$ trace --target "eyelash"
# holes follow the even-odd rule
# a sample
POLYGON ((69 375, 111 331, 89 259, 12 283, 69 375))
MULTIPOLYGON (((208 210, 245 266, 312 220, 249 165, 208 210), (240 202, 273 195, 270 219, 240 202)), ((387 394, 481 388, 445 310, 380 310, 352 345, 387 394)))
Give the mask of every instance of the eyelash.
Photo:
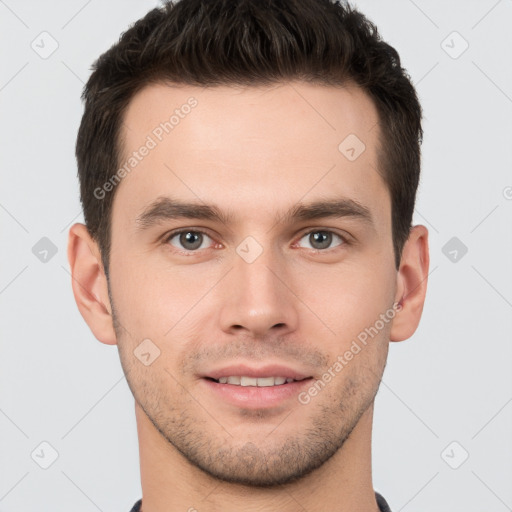
MULTIPOLYGON (((298 240, 300 241, 301 239, 310 234, 315 232, 330 233, 339 237, 342 241, 342 243, 334 247, 325 249, 308 249, 314 253, 326 253, 337 249, 346 245, 351 245, 351 241, 346 237, 330 229, 315 228, 303 233, 302 233, 298 240)), ((213 239, 207 232, 200 229, 183 228, 171 232, 164 236, 163 243, 169 245, 170 240, 180 234, 189 232, 201 234, 213 239)), ((194 255, 206 249, 187 250, 180 250, 172 246, 173 250, 181 254, 189 256, 194 255)))

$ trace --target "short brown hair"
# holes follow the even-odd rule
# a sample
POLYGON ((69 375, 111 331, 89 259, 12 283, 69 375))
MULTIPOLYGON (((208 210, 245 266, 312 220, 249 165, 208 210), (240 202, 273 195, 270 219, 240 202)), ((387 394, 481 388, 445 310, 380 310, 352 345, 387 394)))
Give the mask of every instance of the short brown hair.
POLYGON ((395 262, 398 269, 404 244, 409 236, 420 172, 420 146, 423 135, 421 124, 422 111, 414 88, 396 50, 382 40, 375 25, 347 3, 329 0, 182 0, 167 2, 161 7, 152 10, 123 33, 118 42, 95 61, 93 71, 82 93, 85 108, 77 138, 76 151, 81 198, 86 226, 99 246, 105 271, 108 276, 111 212, 115 190, 98 200, 94 192, 116 174, 120 160, 122 118, 129 102, 138 91, 154 82, 203 86, 232 85, 268 85, 296 80, 322 85, 340 85, 350 82, 355 83, 373 99, 379 115, 380 136, 378 170, 388 187, 391 195, 392 231, 395 262))

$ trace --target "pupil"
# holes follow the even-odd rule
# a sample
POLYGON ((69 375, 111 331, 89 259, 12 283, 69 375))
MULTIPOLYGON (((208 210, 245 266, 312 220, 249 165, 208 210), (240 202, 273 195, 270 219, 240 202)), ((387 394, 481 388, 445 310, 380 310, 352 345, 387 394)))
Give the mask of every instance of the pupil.
POLYGON ((201 246, 201 236, 199 233, 191 232, 185 232, 187 233, 182 233, 180 237, 180 243, 182 243, 182 245, 190 249, 195 249, 201 246), (197 239, 194 243, 193 239, 195 238, 197 239), (190 245, 187 246, 187 244, 192 244, 190 245))
POLYGON ((312 235, 314 239, 314 243, 318 244, 319 242, 320 247, 316 247, 316 248, 321 249, 325 248, 329 246, 331 242, 332 235, 331 233, 321 232, 314 232, 316 233, 312 233, 312 235))

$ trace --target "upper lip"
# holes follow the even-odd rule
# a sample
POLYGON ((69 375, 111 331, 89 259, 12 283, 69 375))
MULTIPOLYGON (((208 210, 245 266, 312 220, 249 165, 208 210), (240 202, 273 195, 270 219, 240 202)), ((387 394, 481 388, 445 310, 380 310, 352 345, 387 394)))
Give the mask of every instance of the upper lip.
POLYGON ((204 377, 209 377, 217 380, 222 377, 239 376, 245 376, 254 378, 273 377, 293 378, 295 380, 301 380, 310 376, 292 368, 277 364, 268 365, 257 368, 241 364, 236 365, 232 365, 209 371, 202 375, 204 377))

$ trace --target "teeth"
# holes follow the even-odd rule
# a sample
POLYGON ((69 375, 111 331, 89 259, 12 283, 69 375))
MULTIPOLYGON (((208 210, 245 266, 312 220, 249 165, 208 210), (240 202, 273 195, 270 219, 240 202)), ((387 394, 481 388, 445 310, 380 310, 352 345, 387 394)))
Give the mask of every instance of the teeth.
POLYGON ((261 378, 255 379, 257 382, 257 386, 259 387, 263 387, 274 386, 275 384, 275 378, 273 377, 268 377, 266 378, 261 378))
POLYGON ((277 385, 282 385, 286 383, 292 382, 295 380, 292 378, 276 377, 270 377, 256 378, 245 376, 230 376, 228 377, 222 377, 218 379, 218 383, 227 384, 238 385, 246 387, 246 386, 269 387, 277 385))

